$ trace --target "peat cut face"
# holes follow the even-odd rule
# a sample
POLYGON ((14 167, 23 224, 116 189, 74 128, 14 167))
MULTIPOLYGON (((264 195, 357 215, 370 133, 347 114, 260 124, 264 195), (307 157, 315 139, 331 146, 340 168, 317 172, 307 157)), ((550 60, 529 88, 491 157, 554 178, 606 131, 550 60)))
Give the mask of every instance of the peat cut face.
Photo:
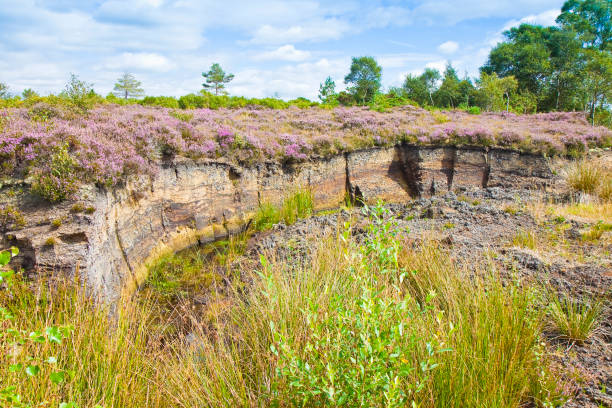
POLYGON ((16 230, 3 232, 0 236, 0 246, 18 245, 23 253, 15 261, 32 273, 43 270, 68 273, 78 272, 105 300, 114 300, 123 294, 131 294, 146 277, 147 265, 164 254, 218 239, 240 230, 251 218, 262 202, 279 205, 287 195, 299 188, 307 188, 313 192, 315 210, 336 208, 348 198, 355 202, 371 203, 379 199, 389 202, 403 202, 452 190, 475 189, 491 186, 527 189, 549 185, 556 181, 545 157, 504 150, 465 147, 398 145, 392 147, 367 149, 309 161, 288 163, 268 162, 243 167, 223 160, 192 160, 178 156, 160 166, 155 176, 140 176, 131 178, 120 187, 108 190, 91 185, 81 188, 80 200, 52 205, 35 201, 28 192, 17 198, 0 198, 0 204, 10 204, 23 212, 26 225, 16 230), (87 211, 73 211, 76 203, 87 211), (53 219, 61 219, 61 225, 52 225, 53 219), (55 245, 47 245, 51 237, 55 245))

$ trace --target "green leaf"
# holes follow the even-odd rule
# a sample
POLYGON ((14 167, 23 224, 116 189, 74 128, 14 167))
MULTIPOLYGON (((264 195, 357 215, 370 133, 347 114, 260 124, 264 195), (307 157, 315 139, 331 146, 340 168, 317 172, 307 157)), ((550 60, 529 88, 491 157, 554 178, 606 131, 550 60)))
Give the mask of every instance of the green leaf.
POLYGON ((15 372, 21 371, 23 367, 22 364, 11 364, 9 367, 9 371, 14 373, 15 372))
POLYGON ((39 366, 35 365, 29 365, 28 367, 27 365, 26 371, 25 369, 27 375, 32 376, 37 376, 40 371, 40 370, 39 366))
POLYGON ((4 266, 8 264, 10 262, 11 258, 11 253, 8 251, 3 251, 1 252, 0 253, 0 266, 4 266))
POLYGON ((11 253, 13 257, 17 256, 19 254, 19 250, 18 248, 13 246, 13 247, 10 248, 11 253))
POLYGON ((47 335, 50 342, 58 344, 62 344, 61 343, 63 336, 59 328, 55 327, 47 327, 45 331, 47 335))
POLYGON ((55 357, 51 356, 45 360, 45 362, 51 364, 55 364, 57 363, 57 359, 55 357))
POLYGON ((45 341, 45 337, 39 332, 31 332, 28 337, 29 337, 31 341, 39 343, 44 343, 45 341))
POLYGON ((65 376, 65 372, 61 371, 57 371, 59 372, 54 372, 49 375, 49 379, 55 384, 59 384, 64 381, 65 376))

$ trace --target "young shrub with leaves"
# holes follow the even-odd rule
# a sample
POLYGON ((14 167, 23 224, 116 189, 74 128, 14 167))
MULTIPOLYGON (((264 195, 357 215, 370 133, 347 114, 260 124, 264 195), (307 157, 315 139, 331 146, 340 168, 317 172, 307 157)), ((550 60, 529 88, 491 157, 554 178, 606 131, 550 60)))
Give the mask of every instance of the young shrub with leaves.
POLYGON ((50 202, 58 202, 72 198, 79 188, 79 178, 77 172, 77 162, 69 153, 67 143, 57 147, 52 155, 49 163, 41 169, 38 169, 34 175, 34 181, 32 185, 32 191, 50 202))

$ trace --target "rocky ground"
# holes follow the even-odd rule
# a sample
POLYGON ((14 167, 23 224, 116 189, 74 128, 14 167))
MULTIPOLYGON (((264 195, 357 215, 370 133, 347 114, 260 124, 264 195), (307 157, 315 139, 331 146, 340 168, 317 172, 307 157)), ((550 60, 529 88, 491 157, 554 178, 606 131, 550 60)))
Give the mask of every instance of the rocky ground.
MULTIPOLYGON (((474 265, 485 258, 490 259, 503 276, 554 290, 578 298, 586 296, 606 299, 607 309, 596 333, 582 345, 569 343, 552 331, 544 334, 543 339, 551 351, 556 364, 565 372, 567 386, 574 395, 568 403, 567 407, 612 407, 612 315, 610 307, 612 296, 612 242, 609 231, 597 240, 589 241, 582 237, 594 224, 579 217, 565 218, 551 212, 540 215, 537 209, 548 203, 564 203, 569 197, 551 193, 535 193, 524 190, 505 190, 492 188, 465 192, 459 195, 452 193, 402 204, 389 204, 385 206, 400 228, 408 230, 406 244, 415 245, 425 239, 432 239, 448 249, 449 254, 459 262, 474 265)), ((346 220, 352 219, 354 234, 362 233, 369 220, 360 207, 315 216, 300 220, 291 226, 278 224, 273 229, 250 238, 247 257, 253 259, 263 252, 285 259, 306 257, 311 247, 322 237, 339 231, 346 220)))

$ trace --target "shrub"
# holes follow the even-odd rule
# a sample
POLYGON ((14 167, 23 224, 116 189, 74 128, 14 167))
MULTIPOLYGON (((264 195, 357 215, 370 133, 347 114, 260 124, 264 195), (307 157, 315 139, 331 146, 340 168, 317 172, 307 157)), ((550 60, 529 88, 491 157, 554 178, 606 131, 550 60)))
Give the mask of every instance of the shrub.
POLYGON ((478 115, 482 112, 481 111, 480 107, 476 106, 471 106, 473 107, 469 107, 466 111, 467 111, 467 113, 474 115, 478 115))
POLYGON ((34 173, 34 180, 32 184, 32 191, 50 202, 59 202, 73 197, 78 190, 79 186, 79 180, 77 172, 77 164, 75 159, 69 154, 67 143, 56 148, 51 157, 50 163, 45 164, 43 168, 34 173))
POLYGON ((56 229, 60 227, 62 224, 62 219, 60 218, 56 218, 51 221, 51 226, 56 229))
POLYGON ((580 344, 587 340, 595 331, 604 311, 604 301, 574 300, 566 296, 561 299, 555 293, 548 293, 549 304, 548 311, 549 322, 552 326, 563 338, 580 344))
POLYGON ((177 109, 180 107, 177 99, 173 97, 159 96, 155 97, 151 96, 145 96, 139 103, 146 106, 158 106, 173 109, 177 109))

